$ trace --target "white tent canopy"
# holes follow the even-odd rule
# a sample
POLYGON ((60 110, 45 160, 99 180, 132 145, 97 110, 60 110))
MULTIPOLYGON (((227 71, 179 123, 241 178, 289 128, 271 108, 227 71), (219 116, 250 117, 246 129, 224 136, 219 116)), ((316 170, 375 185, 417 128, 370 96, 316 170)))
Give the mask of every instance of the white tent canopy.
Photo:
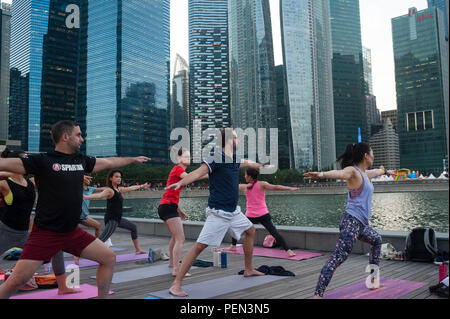
POLYGON ((427 179, 436 179, 436 177, 432 174, 430 174, 427 179))
POLYGON ((448 173, 444 171, 438 178, 439 179, 447 179, 449 178, 444 175, 448 173))

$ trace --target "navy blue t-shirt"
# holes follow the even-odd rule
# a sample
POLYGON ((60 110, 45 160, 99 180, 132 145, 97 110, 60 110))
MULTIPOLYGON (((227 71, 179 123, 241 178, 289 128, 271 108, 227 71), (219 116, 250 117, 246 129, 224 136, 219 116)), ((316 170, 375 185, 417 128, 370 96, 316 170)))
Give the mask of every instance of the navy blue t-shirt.
POLYGON ((208 201, 208 207, 218 210, 222 210, 228 212, 234 212, 237 206, 239 197, 239 170, 241 163, 241 157, 236 157, 235 153, 232 159, 221 152, 218 155, 221 156, 221 162, 216 160, 214 156, 209 157, 203 161, 209 168, 209 187, 210 193, 208 201))

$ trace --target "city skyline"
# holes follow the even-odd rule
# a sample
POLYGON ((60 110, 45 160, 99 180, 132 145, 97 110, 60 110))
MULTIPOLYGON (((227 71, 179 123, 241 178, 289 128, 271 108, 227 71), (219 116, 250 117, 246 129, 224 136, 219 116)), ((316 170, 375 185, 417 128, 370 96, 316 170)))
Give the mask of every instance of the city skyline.
MULTIPOLYGON (((428 7, 427 0, 398 0, 394 1, 384 0, 372 1, 374 0, 360 0, 360 6, 362 41, 363 46, 367 47, 372 50, 373 83, 374 89, 374 94, 377 98, 378 108, 382 111, 396 109, 397 105, 395 87, 395 76, 391 26, 390 19, 407 13, 408 8, 415 7, 420 11, 428 7)), ((182 57, 187 60, 189 56, 188 41, 188 0, 171 0, 170 12, 171 28, 171 34, 176 35, 171 37, 170 55, 171 57, 171 74, 173 74, 173 67, 177 53, 182 57)), ((273 31, 274 55, 275 65, 283 64, 281 48, 281 36, 279 18, 279 0, 269 0, 270 2, 273 31)), ((12 3, 12 0, 2 0, 2 2, 8 3, 12 3)))

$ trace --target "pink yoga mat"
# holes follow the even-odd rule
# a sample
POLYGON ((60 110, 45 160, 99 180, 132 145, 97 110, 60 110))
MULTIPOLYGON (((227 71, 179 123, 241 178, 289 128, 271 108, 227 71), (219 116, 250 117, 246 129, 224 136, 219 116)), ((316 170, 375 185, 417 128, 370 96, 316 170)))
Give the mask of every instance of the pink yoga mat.
MULTIPOLYGON (((149 253, 136 255, 137 254, 131 253, 133 254, 128 254, 116 255, 116 263, 121 262, 128 261, 132 261, 146 259, 148 258, 148 254, 149 253)), ((94 261, 84 259, 80 259, 78 267, 80 268, 99 265, 98 264, 98 263, 94 261)), ((65 264, 66 268, 69 265, 75 265, 75 263, 72 259, 71 261, 66 261, 65 264)))
POLYGON ((372 291, 366 287, 365 280, 340 288, 324 294, 324 299, 397 299, 411 292, 428 284, 427 282, 416 282, 398 279, 380 278, 380 284, 385 286, 372 291))
MULTIPOLYGON (((294 260, 298 261, 313 258, 323 255, 319 253, 314 253, 299 251, 294 251, 297 255, 290 258, 286 251, 277 249, 254 247, 253 252, 253 256, 258 256, 276 258, 294 260)), ((242 246, 238 246, 234 252, 232 251, 226 250, 227 253, 236 254, 244 254, 242 246)))
MULTIPOLYGON (((83 292, 73 294, 61 295, 57 294, 58 289, 54 289, 28 293, 17 296, 12 297, 9 299, 85 299, 94 298, 98 296, 98 292, 97 287, 87 284, 82 284, 79 289, 83 292)), ((108 292, 110 295, 114 293, 113 291, 108 292)))

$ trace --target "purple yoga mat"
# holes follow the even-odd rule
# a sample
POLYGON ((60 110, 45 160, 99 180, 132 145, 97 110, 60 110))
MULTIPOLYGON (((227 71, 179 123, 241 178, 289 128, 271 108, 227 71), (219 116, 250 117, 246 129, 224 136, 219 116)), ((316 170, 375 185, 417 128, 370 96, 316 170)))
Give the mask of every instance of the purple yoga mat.
MULTIPOLYGON (((9 299, 85 299, 94 298, 98 296, 98 292, 97 287, 87 284, 82 284, 79 289, 83 292, 73 294, 59 295, 58 296, 57 289, 54 289, 28 293, 17 296, 12 297, 9 299)), ((110 295, 115 292, 111 291, 109 293, 110 295)))
POLYGON ((372 291, 366 287, 365 280, 334 290, 324 295, 324 299, 397 299, 411 292, 428 284, 427 282, 416 282, 398 279, 380 278, 380 284, 385 286, 372 291))
MULTIPOLYGON (((293 251, 297 255, 290 258, 286 251, 277 249, 254 247, 253 252, 253 256, 267 257, 285 259, 294 260, 298 261, 313 258, 323 255, 319 253, 314 253, 299 251, 293 251)), ((226 250, 227 253, 236 254, 244 254, 242 246, 236 247, 236 251, 232 251, 226 250)))
MULTIPOLYGON (((128 261, 132 261, 146 259, 148 258, 148 254, 149 253, 136 255, 135 253, 131 253, 133 254, 128 254, 116 255, 116 263, 121 262, 128 261)), ((78 267, 80 268, 99 265, 98 264, 98 263, 94 261, 84 259, 80 259, 78 267)), ((75 265, 75 263, 72 259, 71 261, 66 261, 65 264, 65 268, 69 265, 75 265)))

